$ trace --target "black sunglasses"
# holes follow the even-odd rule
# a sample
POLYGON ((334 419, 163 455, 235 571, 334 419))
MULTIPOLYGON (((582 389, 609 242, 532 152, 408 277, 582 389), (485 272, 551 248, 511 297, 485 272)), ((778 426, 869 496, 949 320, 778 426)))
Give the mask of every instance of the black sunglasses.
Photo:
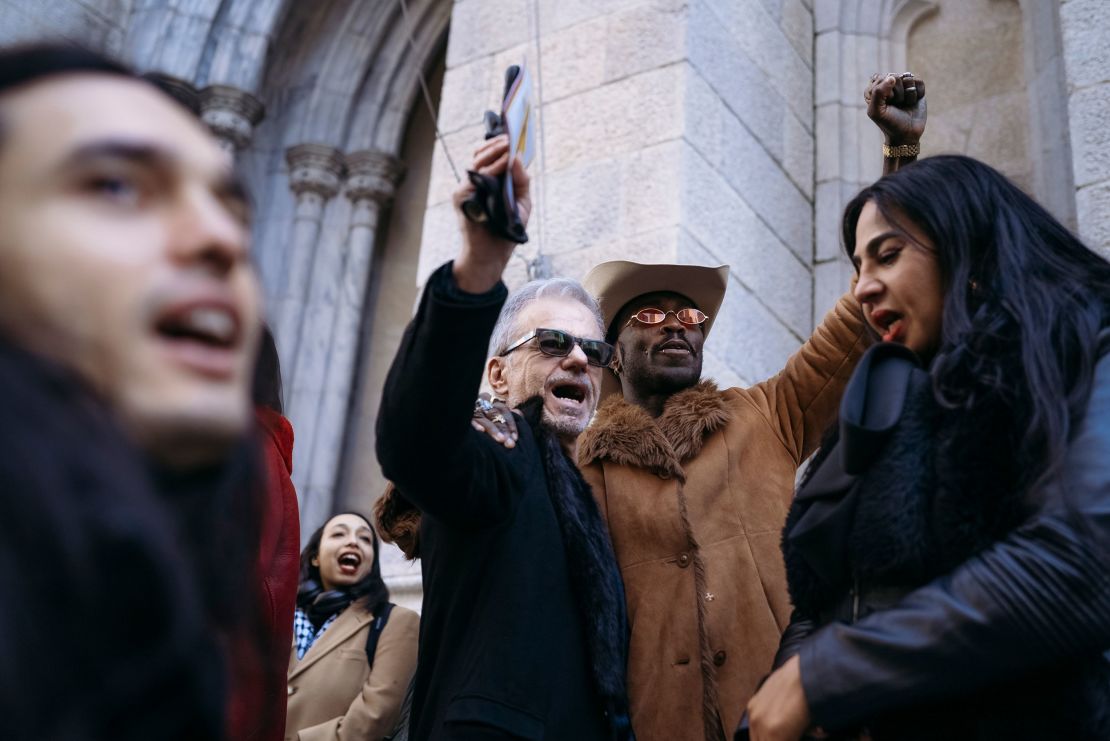
POLYGON ((590 365, 601 367, 607 367, 612 360, 614 352, 613 346, 601 340, 580 338, 560 330, 544 328, 537 328, 531 333, 515 342, 501 354, 502 358, 535 338, 539 350, 545 355, 559 357, 564 357, 570 354, 575 344, 581 347, 590 365))

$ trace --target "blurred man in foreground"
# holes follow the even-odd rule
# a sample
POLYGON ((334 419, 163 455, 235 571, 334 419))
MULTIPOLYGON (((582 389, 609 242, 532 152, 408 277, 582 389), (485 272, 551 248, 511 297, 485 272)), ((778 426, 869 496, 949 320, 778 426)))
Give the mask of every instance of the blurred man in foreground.
POLYGON ((253 463, 245 437, 252 419, 249 390, 259 328, 259 290, 247 255, 246 202, 226 158, 200 122, 157 89, 108 59, 74 48, 42 46, 0 52, 0 495, 0 578, 5 600, 0 629, 9 638, 0 654, 0 706, 7 739, 222 738, 227 682, 222 643, 243 622, 254 588, 251 565, 257 541, 249 500, 253 463))

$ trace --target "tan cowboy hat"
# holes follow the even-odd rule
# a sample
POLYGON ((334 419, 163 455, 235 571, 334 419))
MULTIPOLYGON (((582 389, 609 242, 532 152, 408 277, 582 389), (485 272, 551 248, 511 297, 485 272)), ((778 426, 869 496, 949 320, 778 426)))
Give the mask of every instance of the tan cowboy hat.
MULTIPOLYGON (((722 303, 727 287, 729 268, 726 264, 716 267, 673 264, 644 264, 622 260, 603 262, 591 269, 582 281, 583 287, 597 299, 604 319, 607 341, 613 333, 613 323, 620 310, 630 301, 641 295, 663 291, 678 293, 692 300, 708 317, 703 326, 704 335, 708 335, 722 303)), ((621 390, 620 384, 615 374, 608 369, 604 372, 601 393, 602 398, 621 390)))

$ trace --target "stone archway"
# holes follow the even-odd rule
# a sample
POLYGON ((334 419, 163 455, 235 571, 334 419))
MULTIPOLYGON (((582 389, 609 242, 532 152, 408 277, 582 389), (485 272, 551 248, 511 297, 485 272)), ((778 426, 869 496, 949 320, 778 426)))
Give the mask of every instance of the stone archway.
POLYGON ((261 265, 282 360, 287 412, 296 430, 294 480, 302 501, 302 532, 312 531, 333 509, 366 309, 365 299, 380 225, 405 170, 400 154, 405 124, 420 91, 418 75, 442 49, 452 6, 444 0, 407 0, 407 17, 396 0, 331 2, 291 5, 274 36, 273 50, 258 92, 268 111, 242 164, 262 189, 256 234, 261 265))
MULTIPOLYGON (((881 175, 880 134, 867 120, 862 95, 868 77, 876 71, 905 70, 912 35, 917 27, 928 30, 946 21, 945 8, 952 4, 949 15, 968 11, 968 5, 942 0, 815 0, 816 76, 815 94, 817 152, 815 214, 815 310, 829 305, 851 278, 851 268, 840 253, 838 221, 844 204, 855 192, 881 175)), ((1008 69, 1010 104, 1021 122, 1019 145, 1005 149, 1006 156, 995 162, 988 148, 969 146, 967 140, 957 147, 951 137, 923 142, 923 154, 956 151, 983 157, 994 165, 1010 169, 1034 196, 1067 225, 1075 225, 1075 188, 1071 173, 1067 107, 1058 4, 1020 0, 1020 29, 1008 29, 1022 47, 1017 56, 1019 69, 1008 69)), ((975 41, 987 55, 992 46, 1008 44, 1007 39, 979 31, 992 18, 1013 21, 1019 0, 994 0, 980 8, 970 8, 974 17, 964 25, 977 35, 975 41)), ((925 33, 913 53, 919 61, 932 53, 925 33)), ((928 81, 932 92, 953 84, 951 70, 945 70, 946 79, 928 81)), ((989 89, 981 91, 984 105, 996 105, 1001 97, 989 89)), ((986 136, 1001 136, 996 130, 986 136)))
POLYGON ((845 204, 859 189, 881 176, 881 135, 867 119, 863 96, 864 87, 871 74, 881 70, 905 69, 906 63, 906 40, 909 30, 916 21, 936 11, 936 3, 920 0, 815 0, 815 71, 816 149, 814 307, 816 324, 825 308, 832 305, 851 280, 851 266, 841 255, 839 243, 839 219, 845 204))

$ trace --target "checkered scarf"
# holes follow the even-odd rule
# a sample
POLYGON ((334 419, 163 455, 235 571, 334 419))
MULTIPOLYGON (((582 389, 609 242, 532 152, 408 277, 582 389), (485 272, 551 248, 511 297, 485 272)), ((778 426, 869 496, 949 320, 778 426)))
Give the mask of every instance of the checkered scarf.
POLYGON ((306 611, 299 607, 295 610, 294 623, 294 637, 297 659, 302 659, 312 645, 336 619, 339 613, 334 614, 327 618, 318 630, 314 629, 313 625, 306 611))

